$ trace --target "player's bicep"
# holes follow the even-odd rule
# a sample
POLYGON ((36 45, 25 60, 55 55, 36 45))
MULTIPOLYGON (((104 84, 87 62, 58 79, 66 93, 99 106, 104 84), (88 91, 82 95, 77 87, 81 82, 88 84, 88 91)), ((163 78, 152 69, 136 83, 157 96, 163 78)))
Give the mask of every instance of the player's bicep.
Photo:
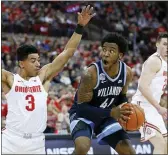
POLYGON ((79 87, 77 93, 77 98, 78 104, 85 102, 87 102, 91 101, 93 94, 93 87, 94 89, 93 82, 93 77, 91 72, 87 69, 83 72, 83 73, 81 77, 81 79, 79 87))
POLYGON ((159 58, 155 57, 156 58, 152 58, 148 60, 145 64, 140 77, 139 82, 139 86, 140 88, 145 86, 149 86, 152 80, 156 74, 160 69, 161 65, 161 60, 160 62, 159 58))

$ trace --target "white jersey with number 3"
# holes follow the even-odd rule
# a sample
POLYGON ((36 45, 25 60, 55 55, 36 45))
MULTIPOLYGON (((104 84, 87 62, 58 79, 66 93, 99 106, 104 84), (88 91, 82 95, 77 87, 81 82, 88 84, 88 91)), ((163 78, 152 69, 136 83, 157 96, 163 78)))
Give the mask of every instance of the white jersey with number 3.
MULTIPOLYGON (((158 53, 155 53, 149 57, 157 56, 161 59, 162 63, 162 65, 160 71, 158 71, 152 80, 150 85, 150 89, 152 93, 153 96, 158 103, 160 102, 161 96, 166 88, 167 82, 167 62, 163 60, 159 54, 158 53)), ((144 96, 143 96, 139 90, 139 88, 133 97, 132 100, 135 101, 148 102, 144 96)), ((143 71, 143 68, 142 69, 143 71)))
POLYGON ((46 105, 47 99, 47 93, 44 89, 42 84, 38 76, 30 78, 29 81, 24 80, 24 79, 17 74, 15 75, 14 76, 14 81, 11 89, 6 95, 7 102, 8 104, 8 112, 6 120, 6 128, 12 129, 18 131, 18 132, 31 133, 43 132, 44 131, 46 127, 47 115, 47 103, 46 105))

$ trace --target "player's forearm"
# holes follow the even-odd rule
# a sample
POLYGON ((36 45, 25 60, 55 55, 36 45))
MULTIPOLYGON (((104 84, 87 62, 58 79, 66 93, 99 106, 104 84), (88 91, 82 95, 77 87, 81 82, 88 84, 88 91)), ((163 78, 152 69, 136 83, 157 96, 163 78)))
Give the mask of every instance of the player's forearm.
POLYGON ((149 86, 144 84, 145 85, 139 85, 139 89, 142 94, 149 102, 151 104, 157 109, 158 109, 159 105, 155 99, 154 98, 149 86))
MULTIPOLYGON (((81 40, 82 36, 82 34, 77 34, 79 33, 74 32, 67 44, 66 43, 65 50, 67 49, 76 49, 78 46, 81 40)), ((70 54, 72 55, 74 55, 72 54, 76 51, 74 50, 74 52, 70 54)))
POLYGON ((84 29, 84 27, 78 24, 76 27, 75 31, 69 40, 65 47, 65 50, 69 48, 76 49, 78 46, 81 40, 83 31, 84 29))

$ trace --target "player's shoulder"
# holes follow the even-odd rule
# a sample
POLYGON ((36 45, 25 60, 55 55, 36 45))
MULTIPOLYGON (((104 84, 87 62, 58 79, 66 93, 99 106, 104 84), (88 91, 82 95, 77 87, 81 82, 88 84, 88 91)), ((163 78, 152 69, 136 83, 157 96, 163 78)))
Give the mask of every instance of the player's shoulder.
POLYGON ((97 72, 97 69, 95 65, 93 64, 91 64, 86 70, 86 71, 92 73, 90 74, 95 74, 93 73, 97 72))
POLYGON ((133 75, 132 68, 125 64, 126 68, 126 72, 128 77, 130 75, 131 77, 132 73, 133 75))
POLYGON ((85 69, 84 70, 82 73, 82 77, 87 78, 92 78, 94 76, 96 69, 94 65, 92 65, 90 66, 85 69))
POLYGON ((8 76, 13 76, 13 73, 10 72, 4 69, 2 69, 2 74, 4 74, 8 76))
POLYGON ((125 64, 126 65, 126 69, 128 72, 132 72, 132 71, 131 67, 125 64))
POLYGON ((85 69, 82 73, 81 78, 84 80, 82 81, 86 81, 90 83, 94 83, 95 80, 96 82, 97 74, 97 73, 95 65, 91 65, 85 69))
POLYGON ((160 66, 161 66, 162 62, 161 58, 156 54, 151 55, 147 60, 146 59, 145 65, 160 66))
POLYGON ((144 63, 144 69, 149 69, 153 71, 153 72, 157 72, 161 69, 162 63, 162 61, 159 56, 158 56, 154 54, 150 56, 144 63))

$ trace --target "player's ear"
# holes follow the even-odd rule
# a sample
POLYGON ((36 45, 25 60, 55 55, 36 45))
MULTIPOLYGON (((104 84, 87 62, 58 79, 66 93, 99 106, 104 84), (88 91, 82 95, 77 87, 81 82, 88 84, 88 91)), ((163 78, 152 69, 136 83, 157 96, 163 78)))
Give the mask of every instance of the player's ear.
POLYGON ((102 57, 103 51, 102 53, 102 49, 99 54, 100 57, 102 57))
POLYGON ((19 61, 18 63, 20 68, 23 69, 24 67, 23 61, 19 61))
POLYGON ((119 59, 121 60, 123 58, 124 54, 120 52, 119 55, 119 59))
POLYGON ((157 41, 156 44, 157 49, 159 44, 157 41))

